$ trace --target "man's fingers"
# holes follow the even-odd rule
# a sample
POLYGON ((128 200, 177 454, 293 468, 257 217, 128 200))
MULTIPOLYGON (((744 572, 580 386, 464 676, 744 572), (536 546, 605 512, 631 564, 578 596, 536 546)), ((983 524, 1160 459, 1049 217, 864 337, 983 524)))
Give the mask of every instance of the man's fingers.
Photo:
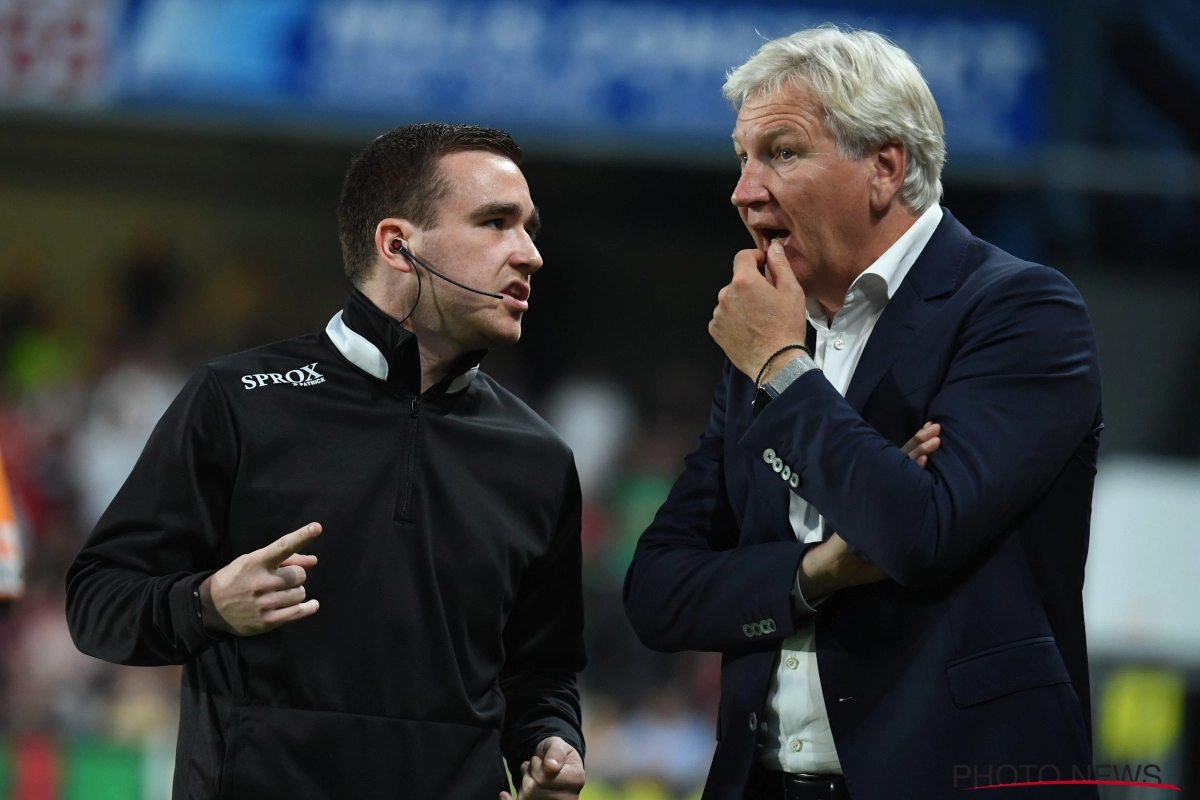
POLYGON ((919 444, 940 433, 940 426, 936 423, 928 422, 910 438, 903 448, 906 452, 914 448, 919 444))
POLYGON ((735 276, 740 272, 757 272, 764 261, 764 253, 755 248, 739 251, 735 256, 733 262, 733 272, 735 276))
POLYGON ((538 754, 542 759, 545 771, 552 776, 556 775, 563 767, 572 749, 566 741, 558 737, 550 737, 542 741, 537 749, 538 754))
POLYGON ((284 608, 264 612, 262 619, 268 630, 315 614, 319 608, 319 602, 314 599, 284 608))
POLYGON ((783 288, 798 284, 782 245, 779 241, 773 241, 768 248, 766 256, 767 273, 772 284, 777 288, 783 288))
POLYGON ((941 443, 940 438, 936 437, 919 444, 909 453, 909 457, 916 461, 920 458, 929 456, 939 448, 941 443))
POLYGON ((918 447, 934 438, 939 437, 941 430, 940 424, 931 422, 927 422, 902 448, 903 451, 915 460, 921 454, 929 454, 927 453, 914 454, 918 447))
POLYGON ((303 586, 295 588, 270 593, 259 599, 260 608, 267 610, 275 610, 297 605, 303 602, 306 597, 306 591, 303 586))
POLYGON ((257 552, 263 563, 273 566, 277 566, 296 553, 307 544, 320 535, 322 529, 320 524, 315 522, 304 526, 297 530, 285 535, 257 552))
POLYGON ((318 560, 316 556, 297 553, 287 558, 279 564, 280 567, 291 566, 298 566, 305 570, 312 569, 317 564, 318 560))
POLYGON ((307 573, 303 567, 294 566, 282 566, 273 570, 274 580, 269 583, 268 587, 270 591, 276 591, 293 588, 301 585, 306 581, 307 573))

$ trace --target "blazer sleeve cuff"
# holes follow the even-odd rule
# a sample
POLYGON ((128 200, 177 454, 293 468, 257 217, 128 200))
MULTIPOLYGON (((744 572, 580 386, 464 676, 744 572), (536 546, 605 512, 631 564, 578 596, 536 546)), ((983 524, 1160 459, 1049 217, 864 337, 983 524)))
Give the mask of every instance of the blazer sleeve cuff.
POLYGON ((798 431, 791 429, 796 425, 797 413, 803 420, 807 414, 819 413, 821 407, 844 400, 819 369, 813 369, 796 378, 779 397, 772 401, 754 420, 738 440, 739 446, 754 454, 756 458, 765 459, 768 454, 781 460, 793 473, 792 492, 802 486, 807 454, 794 448, 798 431))
MULTIPOLYGON (((799 567, 797 568, 793 584, 793 596, 795 616, 798 624, 802 624, 817 613, 817 608, 825 602, 830 595, 826 594, 814 599, 804 597, 799 580, 799 567)), ((806 544, 800 558, 800 565, 802 566, 804 555, 813 547, 817 546, 821 542, 813 542, 806 544)))

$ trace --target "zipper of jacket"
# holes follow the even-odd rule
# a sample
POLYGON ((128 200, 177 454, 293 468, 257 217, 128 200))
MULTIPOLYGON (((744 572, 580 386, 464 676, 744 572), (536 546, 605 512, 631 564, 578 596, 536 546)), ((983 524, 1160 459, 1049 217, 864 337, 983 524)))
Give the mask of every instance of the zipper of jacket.
POLYGON ((412 397, 411 404, 409 431, 409 447, 407 477, 404 492, 401 513, 401 517, 406 520, 411 518, 410 510, 412 490, 416 468, 417 446, 417 430, 419 415, 419 397, 412 397))

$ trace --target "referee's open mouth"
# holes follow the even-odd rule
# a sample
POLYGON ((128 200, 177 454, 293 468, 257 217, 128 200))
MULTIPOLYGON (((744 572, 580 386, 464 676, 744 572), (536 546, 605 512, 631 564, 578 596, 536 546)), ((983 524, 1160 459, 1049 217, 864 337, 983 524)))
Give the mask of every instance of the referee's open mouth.
POLYGON ((524 311, 528 310, 529 306, 528 300, 530 293, 530 287, 522 281, 514 280, 503 289, 501 293, 504 297, 505 304, 517 310, 524 311))

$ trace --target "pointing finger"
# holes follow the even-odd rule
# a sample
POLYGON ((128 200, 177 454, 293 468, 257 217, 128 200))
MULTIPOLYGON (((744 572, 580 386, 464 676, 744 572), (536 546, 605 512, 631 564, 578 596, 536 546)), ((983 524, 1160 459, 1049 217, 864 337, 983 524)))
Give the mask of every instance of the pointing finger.
POLYGON ((320 524, 314 522, 283 536, 271 544, 258 551, 263 563, 276 566, 295 554, 304 546, 320 535, 322 528, 320 524))

